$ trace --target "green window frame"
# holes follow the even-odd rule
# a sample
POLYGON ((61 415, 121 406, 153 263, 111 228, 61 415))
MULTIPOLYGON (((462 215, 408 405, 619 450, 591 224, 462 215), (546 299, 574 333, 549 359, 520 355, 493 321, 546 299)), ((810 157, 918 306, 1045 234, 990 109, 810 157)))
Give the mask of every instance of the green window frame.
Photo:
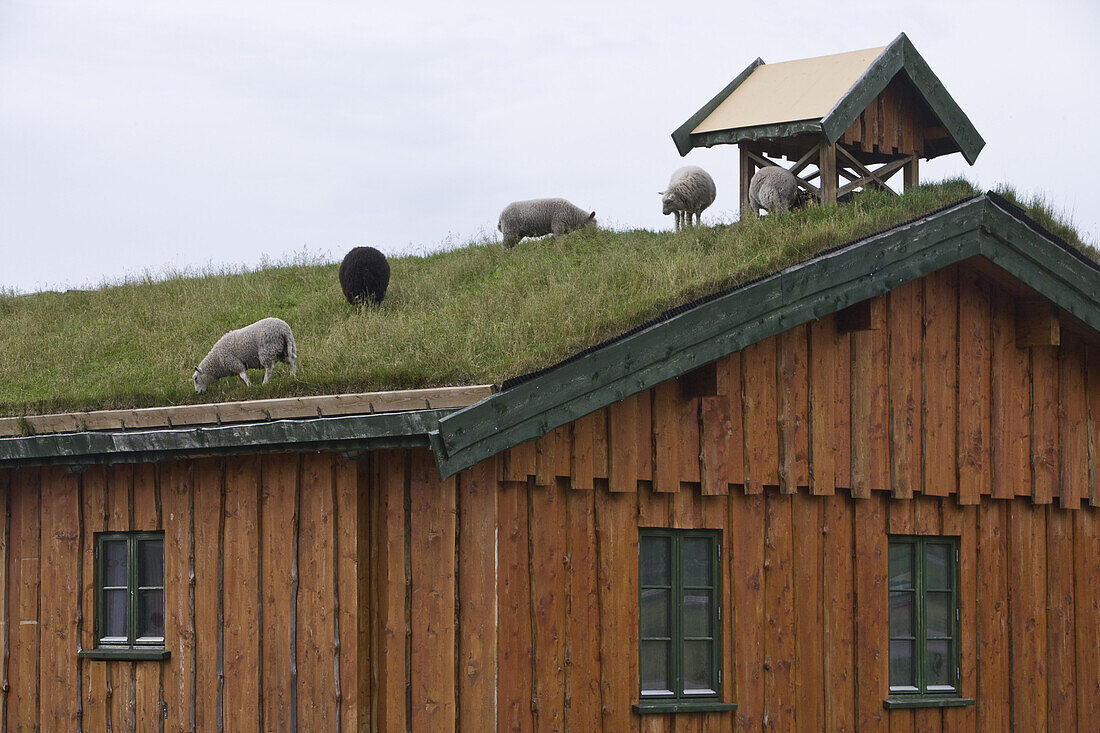
POLYGON ((894 536, 889 537, 888 565, 889 653, 889 697, 885 707, 946 706, 972 704, 973 700, 960 697, 958 581, 959 546, 958 537, 938 536, 894 536))
POLYGON ((639 534, 639 702, 632 707, 636 713, 657 713, 735 709, 735 705, 721 701, 721 583, 721 533, 716 530, 677 530, 662 528, 640 528, 639 534))
POLYGON ((168 656, 165 646, 164 627, 165 616, 164 583, 164 532, 102 532, 95 534, 94 558, 95 578, 95 649, 81 651, 80 656, 93 658, 162 659, 168 656))

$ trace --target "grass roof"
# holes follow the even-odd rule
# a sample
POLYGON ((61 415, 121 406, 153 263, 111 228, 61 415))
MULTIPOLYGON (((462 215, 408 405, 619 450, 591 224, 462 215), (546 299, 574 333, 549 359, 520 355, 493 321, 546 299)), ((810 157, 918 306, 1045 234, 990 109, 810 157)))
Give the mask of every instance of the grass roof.
MULTIPOLYGON (((785 267, 827 248, 888 228, 977 193, 968 182, 956 180, 920 187, 898 198, 868 191, 837 207, 813 206, 788 214, 678 232, 584 230, 555 240, 525 241, 510 251, 488 241, 441 252, 392 258, 390 290, 381 306, 356 312, 342 298, 335 263, 304 263, 109 285, 96 290, 0 296, 0 414, 6 416, 498 382, 548 365, 643 322, 670 307, 785 267), (190 384, 192 370, 221 334, 267 316, 280 316, 292 326, 299 348, 299 374, 293 379, 281 365, 269 385, 246 387, 235 379, 223 379, 199 397, 190 384)), ((1034 206, 1029 213, 1069 242, 1087 250, 1072 230, 1034 206)))

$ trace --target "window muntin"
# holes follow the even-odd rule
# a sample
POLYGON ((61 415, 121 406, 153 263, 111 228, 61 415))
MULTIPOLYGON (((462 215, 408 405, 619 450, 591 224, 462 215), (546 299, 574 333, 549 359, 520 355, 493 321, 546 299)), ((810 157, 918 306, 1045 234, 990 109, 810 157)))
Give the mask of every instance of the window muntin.
POLYGON ((640 694, 643 700, 673 700, 716 699, 719 694, 719 533, 711 530, 642 529, 639 542, 639 644, 640 694))
POLYGON ((158 649, 164 647, 164 575, 163 532, 118 532, 96 534, 96 578, 97 612, 95 622, 97 649, 158 649))
POLYGON ((922 536, 896 536, 890 538, 888 563, 889 623, 889 691, 892 696, 913 695, 958 695, 957 538, 922 536))

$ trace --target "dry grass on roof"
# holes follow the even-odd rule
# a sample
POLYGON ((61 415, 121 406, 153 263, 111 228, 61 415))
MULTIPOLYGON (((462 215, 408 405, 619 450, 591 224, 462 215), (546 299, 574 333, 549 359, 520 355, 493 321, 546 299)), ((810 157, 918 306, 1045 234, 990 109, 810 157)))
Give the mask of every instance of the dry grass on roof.
POLYGON ((640 231, 582 231, 557 240, 525 241, 510 251, 487 241, 433 254, 391 258, 392 282, 383 305, 357 313, 342 300, 335 263, 266 267, 255 271, 211 273, 113 285, 96 290, 0 297, 0 414, 11 415, 137 407, 494 382, 543 367, 649 319, 666 308, 786 266, 822 250, 932 211, 976 192, 963 180, 921 187, 899 198, 864 193, 842 207, 813 207, 790 214, 677 233, 640 231), (292 325, 299 348, 299 372, 293 379, 280 364, 270 385, 245 388, 238 380, 222 379, 200 398, 190 386, 191 371, 221 334, 266 316, 279 316, 292 325))

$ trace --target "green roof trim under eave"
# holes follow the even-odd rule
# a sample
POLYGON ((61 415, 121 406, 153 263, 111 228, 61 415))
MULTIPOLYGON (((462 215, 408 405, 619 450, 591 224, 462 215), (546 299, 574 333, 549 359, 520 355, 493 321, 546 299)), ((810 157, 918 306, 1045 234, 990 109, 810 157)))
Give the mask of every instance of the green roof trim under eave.
POLYGON ((429 437, 442 476, 449 476, 503 450, 540 436, 559 426, 768 337, 882 293, 934 271, 978 255, 984 257, 1100 333, 1100 269, 1037 231, 986 194, 852 243, 828 250, 803 262, 709 300, 622 339, 444 417, 429 437))
POLYGON ((726 87, 671 134, 680 156, 685 156, 693 148, 769 138, 783 138, 801 134, 822 133, 830 145, 837 141, 877 95, 881 93, 899 71, 904 71, 912 84, 939 119, 966 160, 972 165, 985 144, 984 140, 904 33, 900 33, 882 52, 828 113, 822 119, 779 122, 774 124, 693 134, 692 130, 716 109, 763 62, 759 57, 726 87))
POLYGON ((756 68, 764 64, 762 58, 758 57, 748 66, 729 84, 690 118, 672 133, 673 140, 681 156, 685 156, 694 147, 699 147, 691 140, 691 131, 699 124, 740 85, 747 79, 756 68))
POLYGON ((454 409, 426 409, 414 411, 353 416, 278 420, 269 422, 182 429, 158 429, 142 431, 94 431, 0 439, 0 467, 20 465, 84 464, 157 461, 196 455, 285 451, 331 451, 350 454, 366 450, 399 447, 428 447, 428 433, 436 429, 441 418, 451 413, 454 409))
POLYGON ((693 135, 691 139, 693 147, 703 147, 707 148, 722 144, 737 144, 744 141, 752 141, 762 139, 773 139, 793 137, 799 135, 823 135, 822 123, 818 120, 803 120, 798 121, 751 127, 712 131, 693 135))

